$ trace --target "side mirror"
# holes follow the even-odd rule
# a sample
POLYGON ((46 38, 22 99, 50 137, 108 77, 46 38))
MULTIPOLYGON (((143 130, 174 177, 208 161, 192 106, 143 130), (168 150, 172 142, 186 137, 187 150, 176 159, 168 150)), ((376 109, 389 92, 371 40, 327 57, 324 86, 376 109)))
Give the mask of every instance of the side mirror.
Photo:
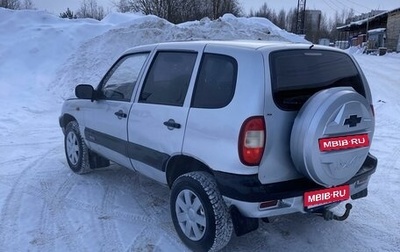
POLYGON ((85 84, 81 84, 77 86, 76 86, 75 90, 75 94, 77 98, 82 99, 91 99, 93 102, 94 98, 95 91, 94 89, 91 85, 85 84))

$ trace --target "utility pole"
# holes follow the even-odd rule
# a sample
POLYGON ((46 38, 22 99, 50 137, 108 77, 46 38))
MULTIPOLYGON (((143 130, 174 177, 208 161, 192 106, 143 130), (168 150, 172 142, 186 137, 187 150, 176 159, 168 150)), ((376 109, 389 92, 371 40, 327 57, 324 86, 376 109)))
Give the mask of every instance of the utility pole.
POLYGON ((305 16, 306 4, 306 0, 298 0, 297 13, 296 34, 305 34, 305 28, 304 30, 305 22, 305 16))

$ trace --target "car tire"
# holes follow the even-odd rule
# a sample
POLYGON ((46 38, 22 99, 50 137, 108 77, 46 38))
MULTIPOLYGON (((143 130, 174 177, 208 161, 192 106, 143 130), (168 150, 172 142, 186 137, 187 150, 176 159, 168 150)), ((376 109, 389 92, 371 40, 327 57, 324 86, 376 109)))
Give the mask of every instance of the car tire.
POLYGON ((292 160, 298 171, 316 183, 326 187, 336 186, 344 183, 351 179, 359 170, 364 162, 369 152, 371 142, 374 131, 374 116, 370 105, 365 97, 358 93, 354 89, 347 87, 337 87, 320 91, 312 96, 303 106, 300 110, 294 122, 291 134, 290 147, 292 160), (368 145, 355 148, 348 148, 344 145, 329 151, 323 150, 319 144, 321 140, 328 139, 341 139, 358 135, 368 135, 368 145))
POLYGON ((188 247, 194 251, 217 251, 225 247, 231 238, 233 230, 233 226, 231 218, 226 205, 217 187, 215 179, 208 172, 192 172, 180 176, 172 185, 170 206, 173 223, 178 234, 181 239, 188 247))
POLYGON ((74 173, 80 174, 84 174, 90 172, 89 151, 82 137, 80 132, 78 123, 76 121, 72 121, 67 124, 65 131, 65 135, 64 142, 65 152, 68 164, 71 169, 74 173))

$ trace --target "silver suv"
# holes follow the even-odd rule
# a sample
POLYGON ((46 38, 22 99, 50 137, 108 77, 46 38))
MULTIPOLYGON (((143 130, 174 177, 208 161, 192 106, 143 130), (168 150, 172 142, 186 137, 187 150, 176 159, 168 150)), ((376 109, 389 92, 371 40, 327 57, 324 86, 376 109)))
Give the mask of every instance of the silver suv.
POLYGON ((170 208, 173 222, 178 235, 190 249, 202 251, 219 250, 228 243, 233 232, 242 235, 258 228, 260 219, 297 212, 318 214, 327 219, 344 220, 349 214, 352 205, 347 204, 344 216, 338 216, 329 210, 343 201, 365 197, 370 177, 376 170, 377 160, 369 152, 374 130, 374 114, 369 87, 361 69, 351 56, 340 50, 315 45, 251 41, 198 41, 165 43, 136 47, 125 52, 109 70, 96 88, 89 85, 78 85, 75 90, 76 97, 65 101, 59 121, 65 135, 65 152, 69 166, 74 172, 82 174, 97 168, 108 166, 110 161, 139 172, 171 188, 170 208))

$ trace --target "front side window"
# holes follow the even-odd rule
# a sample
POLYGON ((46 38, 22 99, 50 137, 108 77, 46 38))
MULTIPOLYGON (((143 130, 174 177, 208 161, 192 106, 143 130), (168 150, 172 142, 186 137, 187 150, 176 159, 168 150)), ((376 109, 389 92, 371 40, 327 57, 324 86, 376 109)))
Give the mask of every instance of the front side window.
POLYGON ((103 81, 103 85, 101 91, 102 97, 103 99, 125 101, 130 101, 134 87, 135 87, 140 72, 149 54, 150 53, 140 53, 126 56, 119 60, 108 73, 103 81))
POLYGON ((197 55, 197 53, 191 52, 162 52, 157 53, 147 76, 139 98, 139 103, 144 103, 159 104, 175 106, 182 106, 184 102, 197 55))

